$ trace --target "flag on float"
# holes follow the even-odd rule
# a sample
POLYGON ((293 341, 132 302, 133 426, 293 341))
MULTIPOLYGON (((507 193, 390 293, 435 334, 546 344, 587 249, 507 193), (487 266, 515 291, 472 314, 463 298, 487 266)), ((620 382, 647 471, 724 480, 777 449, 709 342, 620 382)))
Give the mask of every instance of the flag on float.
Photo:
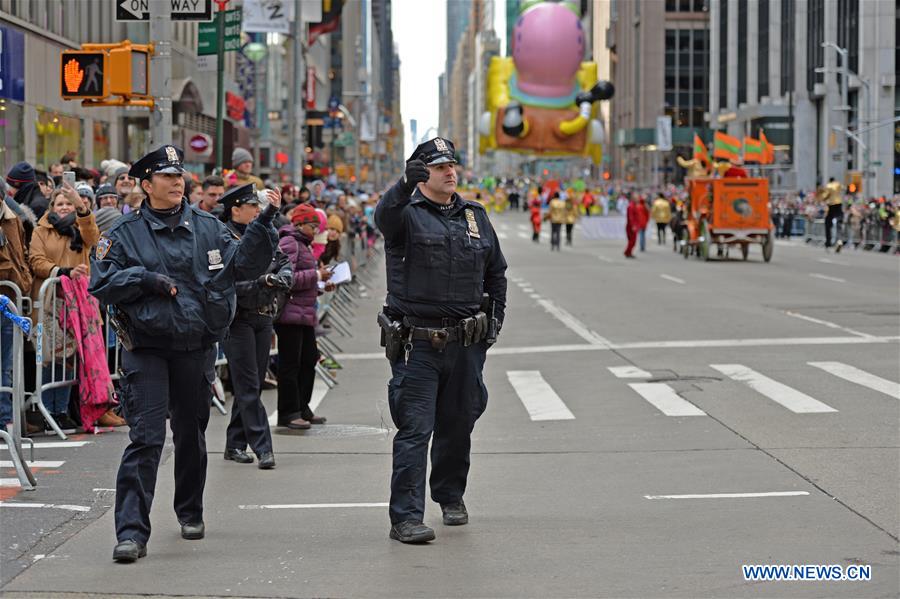
POLYGON ((711 162, 707 148, 699 136, 695 132, 693 142, 693 158, 700 161, 708 171, 711 167, 711 162))
POLYGON ((761 141, 745 135, 743 143, 743 159, 745 163, 756 163, 761 164, 765 163, 765 155, 761 141))
POLYGON ((762 158, 763 156, 762 164, 770 164, 774 163, 774 148, 772 145, 767 139, 765 135, 764 130, 761 129, 759 134, 760 136, 760 141, 762 148, 762 158))
POLYGON ((720 132, 715 132, 714 136, 713 157, 718 158, 724 158, 730 162, 735 163, 740 159, 742 147, 739 139, 720 132))

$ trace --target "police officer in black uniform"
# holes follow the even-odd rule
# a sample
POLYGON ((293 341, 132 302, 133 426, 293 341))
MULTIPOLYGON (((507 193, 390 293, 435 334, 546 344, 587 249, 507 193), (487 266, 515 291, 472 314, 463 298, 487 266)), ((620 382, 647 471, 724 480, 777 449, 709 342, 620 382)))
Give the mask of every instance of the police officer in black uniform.
POLYGON ((184 195, 183 150, 167 144, 138 160, 129 171, 147 197, 140 210, 121 217, 99 242, 91 271, 90 292, 115 311, 111 319, 122 344, 123 411, 130 428, 130 445, 125 449, 117 476, 115 513, 117 543, 112 559, 130 563, 145 555, 150 532, 150 514, 158 467, 166 435, 166 420, 169 416, 175 449, 175 487, 174 506, 184 539, 202 539, 205 532, 202 501, 207 463, 205 432, 209 417, 208 373, 215 357, 214 344, 222 339, 234 315, 236 304, 235 285, 237 280, 252 280, 264 273, 271 263, 277 236, 270 222, 280 203, 280 196, 273 193, 271 206, 247 227, 246 234, 238 241, 217 218, 191 207, 184 195))
MULTIPOLYGON (((275 467, 272 439, 266 412, 260 397, 268 366, 277 298, 285 299, 293 283, 291 264, 288 257, 276 245, 274 257, 267 270, 255 280, 236 282, 237 311, 223 345, 228 362, 234 397, 230 422, 227 429, 224 459, 240 463, 252 463, 254 458, 246 452, 248 443, 257 456, 259 469, 271 469, 275 467)), ((260 215, 260 202, 253 183, 231 188, 219 201, 224 209, 222 218, 230 232, 237 238, 243 238, 251 222, 260 215)))
POLYGON ((487 393, 482 374, 487 347, 494 342, 504 316, 507 285, 505 274, 507 265, 486 212, 480 204, 464 200, 456 193, 455 146, 447 139, 435 138, 418 146, 406 166, 405 176, 385 194, 375 210, 375 221, 385 239, 388 293, 384 313, 378 316, 393 376, 387 389, 391 414, 398 431, 394 440, 390 506, 391 538, 406 543, 421 543, 435 539, 434 531, 423 523, 428 442, 432 439, 430 488, 432 499, 441 505, 444 525, 466 525, 469 516, 463 501, 470 461, 471 431, 486 407, 487 393))

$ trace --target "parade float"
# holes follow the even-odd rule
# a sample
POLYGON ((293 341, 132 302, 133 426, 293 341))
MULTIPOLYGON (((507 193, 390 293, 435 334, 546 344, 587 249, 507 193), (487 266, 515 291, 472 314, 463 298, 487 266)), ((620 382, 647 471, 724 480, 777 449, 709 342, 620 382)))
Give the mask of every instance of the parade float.
POLYGON ((583 61, 586 42, 577 2, 549 2, 534 0, 524 2, 510 40, 512 57, 492 57, 487 74, 486 109, 479 122, 479 152, 496 149, 548 156, 581 156, 590 158, 595 165, 600 163, 605 135, 601 121, 597 118, 599 101, 611 99, 614 91, 611 83, 598 80, 597 63, 583 61))

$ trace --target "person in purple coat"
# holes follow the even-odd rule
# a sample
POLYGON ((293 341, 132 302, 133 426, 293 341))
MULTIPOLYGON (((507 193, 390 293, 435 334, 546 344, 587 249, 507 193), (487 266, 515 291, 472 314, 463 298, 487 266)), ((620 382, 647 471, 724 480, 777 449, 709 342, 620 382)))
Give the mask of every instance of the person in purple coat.
POLYGON ((320 281, 326 282, 326 290, 332 290, 334 285, 327 282, 332 273, 325 268, 317 269, 317 263, 309 246, 318 230, 319 218, 314 208, 307 204, 299 204, 290 214, 291 225, 285 225, 279 229, 279 247, 288 257, 293 268, 293 285, 290 298, 275 325, 278 341, 278 426, 299 430, 309 429, 312 424, 324 424, 326 419, 313 413, 309 406, 315 378, 315 368, 318 358, 315 333, 317 323, 316 304, 320 281))

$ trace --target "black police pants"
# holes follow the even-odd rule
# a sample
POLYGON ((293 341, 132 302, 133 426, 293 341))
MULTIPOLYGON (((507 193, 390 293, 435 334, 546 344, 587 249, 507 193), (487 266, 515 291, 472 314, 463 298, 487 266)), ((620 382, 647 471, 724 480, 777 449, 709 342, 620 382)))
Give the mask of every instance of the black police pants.
POLYGON ((170 426, 173 434, 175 483, 174 508, 178 521, 184 523, 198 523, 204 518, 202 501, 207 467, 205 436, 210 411, 208 371, 216 356, 213 348, 189 352, 123 351, 122 358, 124 400, 123 411, 129 427, 130 444, 125 449, 117 476, 115 510, 116 534, 119 542, 130 539, 145 544, 150 536, 150 514, 160 459, 166 436, 166 418, 170 417, 170 426))
POLYGON ((230 326, 229 335, 223 343, 224 350, 228 361, 234 397, 230 421, 226 433, 226 449, 246 450, 248 444, 258 456, 265 452, 271 452, 273 448, 267 414, 260 397, 268 366, 272 335, 272 317, 255 314, 237 317, 230 326))
POLYGON ((430 484, 432 500, 442 504, 460 501, 464 495, 470 463, 471 433, 477 420, 485 410, 488 396, 482 375, 487 345, 482 342, 466 348, 457 343, 449 343, 442 352, 433 349, 429 341, 416 341, 406 363, 402 356, 392 364, 392 378, 388 386, 388 398, 392 418, 397 430, 393 444, 393 467, 389 513, 392 524, 408 520, 423 520, 425 504, 425 485, 428 444, 432 439, 430 484))
POLYGON ((318 358, 314 326, 279 324, 274 327, 278 336, 278 392, 278 424, 282 426, 295 419, 312 417, 312 413, 309 407, 315 380, 315 368, 318 358))

